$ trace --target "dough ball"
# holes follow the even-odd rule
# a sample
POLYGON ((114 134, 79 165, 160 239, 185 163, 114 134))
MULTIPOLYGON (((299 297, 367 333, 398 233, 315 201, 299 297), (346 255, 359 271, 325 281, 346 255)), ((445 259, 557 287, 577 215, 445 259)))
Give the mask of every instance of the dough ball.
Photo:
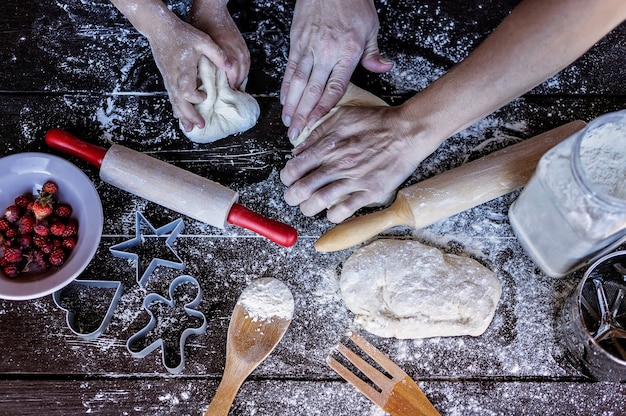
POLYGON ((340 279, 340 291, 347 306, 356 316, 356 322, 366 330, 378 336, 405 339, 466 335, 479 336, 486 330, 492 319, 501 294, 501 285, 496 275, 473 259, 445 253, 416 241, 381 239, 358 249, 345 261, 340 279))
POLYGON ((201 129, 196 126, 188 133, 180 123, 181 130, 191 140, 198 143, 209 143, 226 137, 230 135, 247 131, 256 124, 260 114, 260 109, 256 100, 250 95, 245 92, 231 89, 225 72, 219 69, 206 57, 202 57, 199 62, 198 73, 201 83, 198 89, 207 93, 207 98, 195 106, 198 111, 205 121, 205 127, 201 129))

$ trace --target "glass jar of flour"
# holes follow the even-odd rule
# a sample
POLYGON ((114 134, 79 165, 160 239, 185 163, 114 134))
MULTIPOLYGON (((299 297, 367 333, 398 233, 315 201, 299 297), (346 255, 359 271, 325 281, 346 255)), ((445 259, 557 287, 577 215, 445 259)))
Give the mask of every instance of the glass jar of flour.
POLYGON ((614 249, 626 239, 626 109, 598 117, 581 130, 558 144, 543 155, 533 176, 509 211, 509 218, 514 231, 521 244, 536 264, 549 276, 560 277, 592 262, 604 254, 614 249))

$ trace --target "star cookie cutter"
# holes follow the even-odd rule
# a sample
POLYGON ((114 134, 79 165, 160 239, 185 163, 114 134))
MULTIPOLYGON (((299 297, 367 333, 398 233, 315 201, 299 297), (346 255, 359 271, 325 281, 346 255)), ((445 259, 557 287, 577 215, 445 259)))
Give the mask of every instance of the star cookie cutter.
POLYGON ((184 226, 183 220, 180 218, 169 223, 157 229, 137 210, 135 224, 136 230, 136 234, 133 239, 114 245, 109 248, 110 253, 117 257, 127 258, 135 261, 137 265, 137 282, 140 287, 144 288, 148 281, 153 271, 159 266, 167 266, 181 271, 184 267, 184 263, 172 246, 179 233, 183 230, 184 226), (147 243, 148 239, 152 239, 156 237, 155 241, 160 241, 165 238, 165 245, 168 251, 173 255, 173 259, 165 259, 157 257, 153 257, 146 268, 142 272, 142 264, 140 256, 137 252, 139 247, 147 243), (148 228, 151 234, 142 233, 142 224, 148 228))
POLYGON ((169 299, 152 292, 144 298, 143 306, 150 316, 150 321, 146 326, 128 339, 126 346, 131 355, 136 358, 143 358, 160 347, 162 351, 162 361, 167 370, 173 374, 181 373, 185 364, 185 356, 184 351, 187 338, 191 335, 200 335, 206 332, 207 324, 205 315, 196 309, 201 300, 202 292, 200 285, 196 279, 187 275, 183 275, 174 279, 169 286, 169 299), (151 336, 160 321, 160 317, 156 317, 151 308, 154 303, 164 305, 170 309, 181 308, 177 303, 176 289, 185 284, 190 284, 196 287, 196 295, 191 301, 183 302, 182 309, 188 316, 200 320, 201 324, 197 327, 186 327, 182 332, 177 345, 179 350, 174 352, 175 358, 171 359, 172 348, 168 348, 166 341, 160 337, 151 342, 151 336))
POLYGON ((114 314, 115 310, 123 292, 123 285, 117 281, 87 280, 75 280, 61 289, 54 292, 52 296, 57 307, 66 312, 66 322, 69 329, 75 334, 84 339, 94 339, 100 336, 107 328, 114 314), (92 316, 91 322, 81 313, 76 312, 77 307, 74 305, 68 307, 68 303, 74 302, 74 299, 80 299, 81 293, 69 295, 68 292, 79 288, 87 288, 82 294, 85 295, 87 291, 91 290, 100 292, 104 290, 109 291, 113 291, 113 295, 106 311, 100 320, 100 316, 96 316, 95 321, 92 316))

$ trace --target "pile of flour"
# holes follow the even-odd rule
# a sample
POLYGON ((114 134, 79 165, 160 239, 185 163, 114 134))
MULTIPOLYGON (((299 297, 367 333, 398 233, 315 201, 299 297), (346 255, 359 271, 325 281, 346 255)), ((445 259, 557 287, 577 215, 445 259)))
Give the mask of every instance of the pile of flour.
POLYGON ((286 285, 277 279, 269 278, 262 278, 256 280, 248 287, 241 294, 238 302, 244 309, 249 317, 254 321, 259 321, 276 319, 291 320, 294 312, 294 300, 291 292, 286 285))

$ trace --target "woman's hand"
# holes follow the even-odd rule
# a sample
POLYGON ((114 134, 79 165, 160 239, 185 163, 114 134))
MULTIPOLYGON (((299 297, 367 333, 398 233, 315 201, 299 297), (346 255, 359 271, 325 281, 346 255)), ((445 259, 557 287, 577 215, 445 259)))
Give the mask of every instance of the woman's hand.
POLYGON ((291 139, 297 137, 304 127, 311 126, 337 104, 344 94, 353 72, 359 62, 367 69, 373 72, 385 72, 390 70, 394 64, 380 56, 377 40, 379 25, 378 17, 372 0, 297 0, 290 35, 291 42, 287 66, 281 88, 280 99, 283 106, 282 117, 284 124, 289 127, 288 134, 291 139))
POLYGON ((294 149, 295 157, 288 161, 281 173, 281 180, 288 187, 284 195, 286 202, 292 206, 299 205, 303 215, 312 216, 326 209, 328 220, 337 223, 342 222, 360 208, 377 201, 395 190, 416 168, 423 159, 435 150, 439 142, 420 141, 408 134, 408 125, 400 107, 346 107, 340 108, 327 120, 315 129, 303 144, 294 149))

